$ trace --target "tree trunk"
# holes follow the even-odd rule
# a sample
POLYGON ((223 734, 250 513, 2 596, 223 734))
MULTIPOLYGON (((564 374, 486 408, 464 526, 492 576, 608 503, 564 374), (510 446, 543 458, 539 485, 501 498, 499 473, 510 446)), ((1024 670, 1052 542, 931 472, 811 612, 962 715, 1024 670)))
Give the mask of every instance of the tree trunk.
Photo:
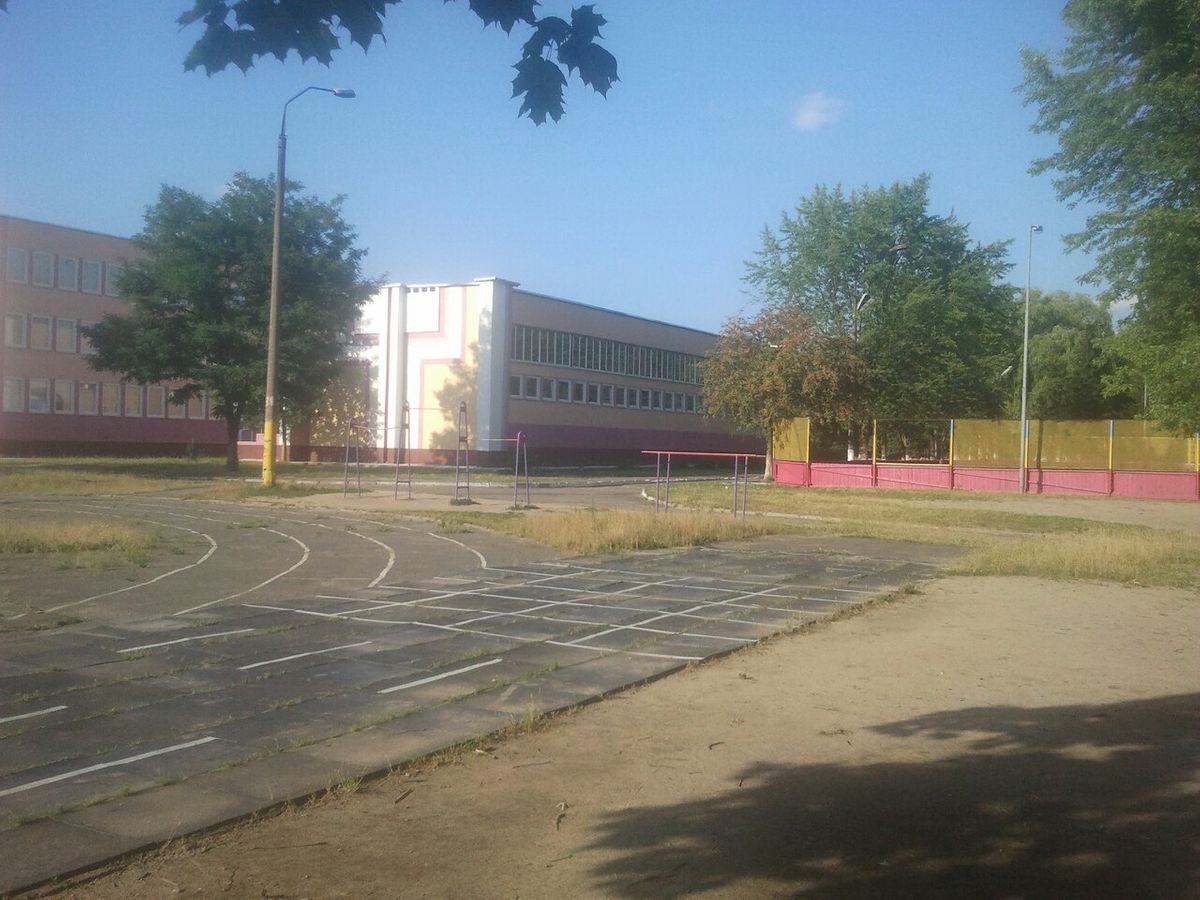
POLYGON ((770 483, 774 481, 773 474, 773 448, 774 422, 770 422, 766 429, 766 449, 763 482, 770 483))
POLYGON ((238 448, 238 435, 240 431, 240 419, 230 418, 226 420, 227 439, 226 450, 226 471, 230 473, 237 473, 239 469, 238 448))

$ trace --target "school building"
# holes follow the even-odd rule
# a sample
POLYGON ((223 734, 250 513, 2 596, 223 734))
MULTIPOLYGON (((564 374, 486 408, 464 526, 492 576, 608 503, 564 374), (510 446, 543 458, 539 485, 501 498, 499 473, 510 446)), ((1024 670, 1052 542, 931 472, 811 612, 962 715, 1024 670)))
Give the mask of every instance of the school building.
POLYGON ((124 261, 135 257, 136 250, 128 239, 0 215, 0 255, 4 268, 0 283, 0 317, 3 321, 0 364, 3 391, 0 409, 0 453, 8 455, 92 454, 177 454, 190 445, 203 452, 220 453, 225 441, 225 423, 213 419, 206 398, 197 398, 185 405, 170 404, 167 384, 142 385, 122 379, 118 374, 92 371, 87 364, 88 345, 80 330, 109 314, 126 310, 115 283, 124 261))
POLYGON ((512 456, 511 444, 520 433, 539 461, 583 462, 641 461, 640 451, 651 449, 761 453, 765 442, 756 436, 736 432, 728 423, 705 416, 699 364, 716 337, 710 333, 521 290, 516 282, 490 277, 457 284, 392 284, 384 286, 365 306, 355 342, 369 388, 368 426, 377 459, 451 459, 459 441, 458 413, 464 402, 470 452, 486 454, 493 463, 512 456))

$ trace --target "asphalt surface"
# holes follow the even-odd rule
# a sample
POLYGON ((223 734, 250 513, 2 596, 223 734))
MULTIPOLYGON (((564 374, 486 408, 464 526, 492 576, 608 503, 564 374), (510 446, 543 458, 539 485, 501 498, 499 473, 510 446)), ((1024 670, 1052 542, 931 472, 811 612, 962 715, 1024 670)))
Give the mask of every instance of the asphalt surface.
MULTIPOLYGON (((575 705, 866 602, 872 597, 933 574, 953 550, 858 539, 767 538, 748 544, 602 558, 555 559, 545 548, 479 530, 444 535, 420 523, 387 521, 379 509, 407 510, 388 496, 332 498, 333 508, 190 502, 167 497, 6 501, 2 514, 34 518, 68 514, 152 524, 169 537, 145 568, 54 572, 14 562, 0 573, 0 894, 17 892, 185 834, 313 794, 541 713, 575 705)), ((537 504, 602 505, 643 505, 638 487, 539 491, 537 504)), ((490 503, 512 502, 508 489, 496 488, 490 503)))

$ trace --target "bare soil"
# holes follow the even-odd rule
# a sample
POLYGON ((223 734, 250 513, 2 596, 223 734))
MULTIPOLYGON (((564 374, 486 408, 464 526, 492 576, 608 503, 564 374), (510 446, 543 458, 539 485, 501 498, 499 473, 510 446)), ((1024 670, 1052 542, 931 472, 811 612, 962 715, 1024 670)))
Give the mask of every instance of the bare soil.
POLYGON ((77 898, 240 897, 862 897, 1200 897, 1200 603, 1193 592, 1007 578, 949 578, 808 633, 785 637, 557 718, 530 732, 481 745, 447 763, 416 768, 220 834, 187 839, 64 892, 77 898))

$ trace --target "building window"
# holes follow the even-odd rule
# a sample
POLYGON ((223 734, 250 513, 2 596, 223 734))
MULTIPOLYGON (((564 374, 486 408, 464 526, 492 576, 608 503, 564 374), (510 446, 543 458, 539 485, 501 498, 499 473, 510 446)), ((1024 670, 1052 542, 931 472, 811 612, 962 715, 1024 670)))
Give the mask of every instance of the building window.
POLYGON ((595 383, 587 383, 587 403, 595 405, 600 403, 599 389, 599 385, 595 383))
POLYGON ((28 269, 29 263, 28 251, 23 249, 10 247, 7 251, 6 268, 6 281, 23 284, 28 283, 29 277, 28 269))
POLYGON ((142 400, 142 385, 134 383, 125 383, 123 386, 124 402, 124 416, 140 417, 143 415, 142 400))
POLYGON ((560 402, 570 402, 570 382, 566 380, 556 380, 556 399, 560 402))
POLYGON ((166 389, 161 385, 149 385, 146 389, 146 415, 149 417, 164 417, 165 409, 166 389))
POLYGON ((647 388, 639 391, 639 406, 642 408, 651 408, 651 392, 647 388))
POLYGON ((74 412, 74 382, 65 380, 55 379, 54 384, 54 413, 69 414, 74 412))
POLYGON ((78 397, 79 413, 86 415, 94 415, 98 413, 99 405, 99 385, 96 383, 80 383, 79 388, 78 397))
POLYGON ((5 377, 3 389, 3 412, 24 412, 24 405, 25 383, 23 378, 15 377, 5 377))
POLYGON ((71 257, 60 257, 58 264, 58 288, 67 291, 79 291, 79 274, 78 259, 71 257))
POLYGON ((42 350, 50 350, 51 322, 50 317, 30 316, 30 328, 29 345, 31 349, 42 350))
POLYGON ((49 386, 49 378, 29 378, 29 387, 28 410, 31 413, 48 413, 50 409, 49 386))
POLYGON ((204 398, 202 394, 188 399, 186 406, 187 418, 192 419, 204 419, 204 398))
POLYGON ((81 274, 81 290, 86 293, 93 294, 101 294, 101 284, 102 264, 98 261, 85 259, 82 263, 81 274))
POLYGON ((26 317, 22 314, 7 314, 5 318, 4 340, 5 346, 23 349, 26 345, 26 317))
POLYGON ((509 381, 509 396, 512 397, 518 398, 522 396, 522 381, 521 376, 510 376, 509 381))
POLYGON ((101 384, 101 414, 107 416, 116 416, 120 415, 120 394, 121 384, 106 382, 101 384))
POLYGON ((185 418, 187 409, 185 402, 178 402, 168 398, 168 404, 167 417, 177 419, 185 418))
POLYGON ((43 251, 33 251, 32 256, 32 282, 35 286, 51 288, 54 286, 54 255, 43 251))
POLYGON ((105 277, 104 292, 107 296, 114 297, 119 297, 119 281, 125 268, 119 264, 109 263, 105 265, 105 277))
POLYGON ((684 397, 685 406, 684 408, 687 413, 693 413, 696 411, 695 406, 695 395, 691 394, 686 394, 684 397))
POLYGON ((85 329, 94 325, 93 322, 80 321, 78 324, 78 353, 85 355, 90 355, 93 351, 93 347, 90 340, 84 332, 85 329))
POLYGON ((69 353, 75 353, 77 349, 76 333, 76 321, 67 319, 55 319, 54 327, 55 331, 54 345, 57 351, 69 353))
POLYGON ((674 411, 675 407, 674 400, 674 394, 671 392, 664 392, 663 397, 663 408, 669 411, 674 411))
POLYGON ((528 376, 524 378, 524 397, 528 399, 537 399, 539 388, 539 378, 532 376, 528 376))
POLYGON ((540 398, 544 401, 554 401, 554 379, 542 378, 540 381, 540 398))
POLYGON ((585 403, 585 387, 583 382, 573 382, 571 400, 575 403, 585 403))
POLYGON ((620 407, 626 407, 626 388, 622 386, 618 386, 614 388, 614 398, 615 406, 620 407))
POLYGON ((605 384, 600 386, 600 401, 601 405, 609 406, 613 405, 613 385, 605 384))

